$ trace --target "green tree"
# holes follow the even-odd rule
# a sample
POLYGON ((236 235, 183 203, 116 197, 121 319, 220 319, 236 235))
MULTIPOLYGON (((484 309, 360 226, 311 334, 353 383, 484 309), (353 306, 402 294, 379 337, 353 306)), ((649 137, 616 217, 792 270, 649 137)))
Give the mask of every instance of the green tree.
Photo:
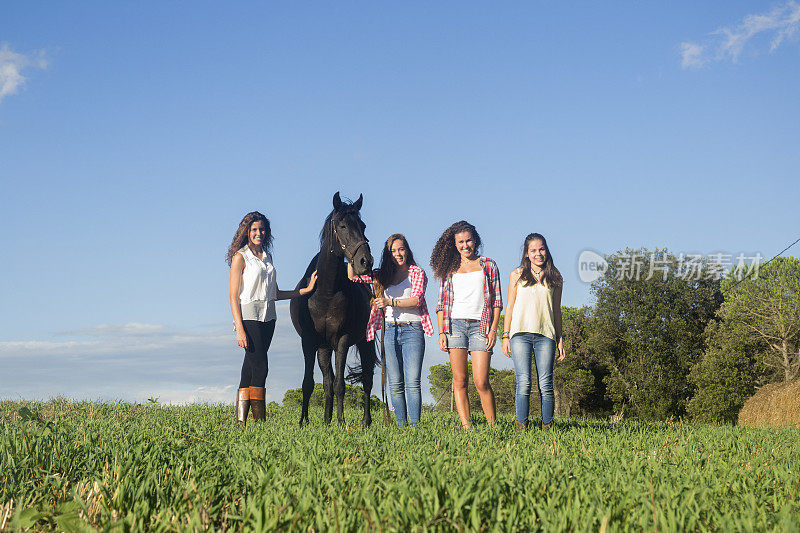
MULTIPOLYGON (((345 393, 344 404, 346 408, 356 408, 361 409, 363 406, 363 390, 361 387, 345 384, 345 393)), ((283 406, 289 406, 298 407, 302 406, 302 388, 286 390, 283 400, 283 406)), ((324 407, 324 392, 322 383, 315 383, 314 389, 309 401, 309 405, 313 407, 324 407)), ((381 400, 376 396, 372 395, 370 409, 379 409, 383 404, 381 400)))
POLYGON ((693 367, 688 378, 696 391, 688 404, 687 411, 695 421, 706 422, 736 421, 738 413, 745 402, 755 392, 755 387, 764 372, 755 355, 759 349, 757 340, 749 336, 730 321, 712 320, 706 329, 706 349, 699 360, 693 367))
POLYGON ((773 260, 748 278, 738 278, 737 274, 723 281, 721 288, 725 298, 717 313, 717 317, 706 329, 706 349, 698 363, 693 367, 689 378, 696 390, 688 406, 688 411, 694 419, 701 421, 735 421, 741 408, 758 386, 775 381, 790 381, 798 377, 798 353, 800 346, 800 259, 780 257, 773 260))
POLYGON ((515 413, 516 393, 516 383, 514 371, 510 369, 492 369, 493 371, 490 376, 490 380, 494 392, 497 412, 505 414, 515 413))
POLYGON ((429 380, 431 393, 434 400, 434 405, 436 409, 445 410, 450 410, 452 402, 451 400, 452 390, 452 375, 450 363, 448 362, 443 364, 433 365, 430 368, 429 380))
POLYGON ((556 413, 562 416, 570 416, 574 414, 605 414, 611 407, 604 398, 605 388, 602 381, 607 372, 599 360, 588 346, 588 338, 591 325, 591 309, 587 307, 578 308, 562 306, 562 334, 566 358, 563 362, 556 361, 553 374, 556 403, 556 413))
POLYGON ((723 286, 725 300, 720 309, 719 315, 723 320, 730 321, 734 327, 762 342, 762 349, 756 354, 767 371, 769 381, 791 381, 800 376, 800 259, 789 257, 777 257, 760 269, 757 276, 746 278, 739 282, 734 278, 728 278, 723 286))
POLYGON ((647 419, 662 419, 683 414, 693 390, 687 378, 691 368, 698 361, 703 350, 703 332, 721 303, 719 281, 705 274, 707 262, 689 262, 683 256, 677 257, 666 250, 627 249, 606 257, 608 268, 601 277, 592 284, 592 291, 596 298, 588 349, 597 354, 608 372, 604 380, 607 386, 607 395, 619 410, 627 409, 630 414, 647 419))

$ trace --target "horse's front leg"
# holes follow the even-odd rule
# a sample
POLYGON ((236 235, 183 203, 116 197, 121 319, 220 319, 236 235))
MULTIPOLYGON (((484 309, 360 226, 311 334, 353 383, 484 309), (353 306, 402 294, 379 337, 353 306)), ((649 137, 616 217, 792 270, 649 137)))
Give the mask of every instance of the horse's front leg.
POLYGON ((334 378, 331 360, 332 349, 325 347, 319 347, 317 352, 319 365, 323 376, 324 408, 324 416, 323 420, 326 425, 330 424, 332 418, 333 400, 333 386, 334 378))
POLYGON ((344 406, 345 384, 345 371, 349 346, 348 339, 349 335, 345 335, 340 338, 336 351, 336 360, 335 358, 336 369, 334 389, 335 390, 337 406, 337 416, 339 424, 344 424, 344 406))
POLYGON ((302 337, 302 345, 304 356, 304 378, 302 384, 302 408, 300 422, 300 427, 309 422, 308 414, 310 399, 313 393, 314 387, 314 362, 318 343, 307 337, 302 337))

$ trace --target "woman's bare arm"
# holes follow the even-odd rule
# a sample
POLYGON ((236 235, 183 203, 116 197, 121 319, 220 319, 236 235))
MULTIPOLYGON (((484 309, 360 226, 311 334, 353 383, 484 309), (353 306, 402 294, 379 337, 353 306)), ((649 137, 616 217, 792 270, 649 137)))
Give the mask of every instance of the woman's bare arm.
POLYGON ((236 331, 237 345, 247 350, 248 346, 247 338, 244 329, 239 295, 241 290, 242 276, 244 269, 245 263, 240 253, 235 253, 232 259, 230 273, 230 287, 229 291, 230 305, 236 331))
MULTIPOLYGON (((509 330, 512 319, 517 290, 517 283, 521 274, 519 268, 512 270, 509 281, 509 293, 504 316, 503 336, 509 330)), ((510 346, 510 339, 504 337, 502 340, 502 351, 507 357, 511 357, 510 346)))
POLYGON ((281 300, 297 298, 297 297, 305 295, 311 292, 313 289, 317 280, 317 274, 316 269, 311 275, 308 282, 307 286, 298 290, 286 291, 276 290, 276 300, 281 300))
POLYGON ((557 350, 559 354, 558 359, 560 361, 565 359, 565 351, 563 346, 562 329, 562 316, 561 307, 562 287, 554 288, 553 297, 553 308, 554 326, 557 345, 557 350))

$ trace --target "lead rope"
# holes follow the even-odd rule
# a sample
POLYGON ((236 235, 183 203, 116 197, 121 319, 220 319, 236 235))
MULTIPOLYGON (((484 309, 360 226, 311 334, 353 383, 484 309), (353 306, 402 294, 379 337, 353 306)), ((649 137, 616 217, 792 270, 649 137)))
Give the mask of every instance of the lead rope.
POLYGON ((387 376, 386 372, 385 355, 385 344, 384 340, 386 323, 384 314, 382 317, 382 324, 380 346, 381 352, 382 374, 382 399, 384 403, 383 408, 383 415, 385 426, 391 426, 392 422, 388 407, 388 401, 386 391, 387 376))
MULTIPOLYGON (((382 392, 383 410, 382 408, 384 423, 387 427, 392 425, 391 416, 388 407, 388 401, 386 391, 387 376, 386 372, 385 353, 385 330, 386 326, 385 311, 381 311, 381 323, 380 348, 382 372, 382 392)), ((373 287, 373 299, 376 295, 373 287)))

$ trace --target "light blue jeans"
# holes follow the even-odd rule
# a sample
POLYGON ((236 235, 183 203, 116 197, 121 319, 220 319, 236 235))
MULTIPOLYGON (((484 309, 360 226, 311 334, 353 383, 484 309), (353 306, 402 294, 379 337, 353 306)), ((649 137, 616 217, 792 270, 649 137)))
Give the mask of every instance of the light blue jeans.
POLYGON ((470 351, 489 351, 487 348, 487 337, 480 334, 480 320, 452 319, 451 324, 451 333, 447 335, 448 348, 463 349, 470 351))
POLYGON ((401 322, 396 324, 387 320, 384 341, 385 352, 384 357, 387 372, 391 398, 398 426, 415 425, 419 422, 421 413, 421 375, 425 346, 423 329, 421 323, 415 322, 401 322))
POLYGON ((554 411, 554 394, 552 374, 556 348, 556 341, 540 334, 523 332, 514 335, 510 341, 510 346, 516 374, 516 420, 521 423, 528 421, 531 384, 532 356, 535 361, 538 377, 538 384, 541 400, 542 424, 546 425, 552 422, 554 411))

